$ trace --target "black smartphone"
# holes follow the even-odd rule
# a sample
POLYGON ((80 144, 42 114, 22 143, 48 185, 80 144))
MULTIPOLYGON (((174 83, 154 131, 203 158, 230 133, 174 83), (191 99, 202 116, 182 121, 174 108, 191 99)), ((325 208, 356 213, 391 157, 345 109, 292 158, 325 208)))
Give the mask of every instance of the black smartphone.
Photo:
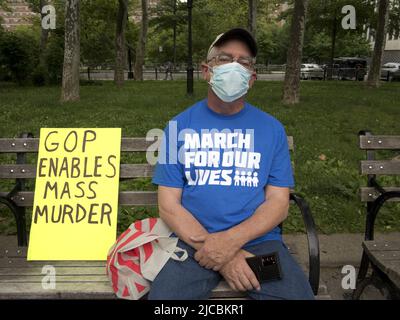
POLYGON ((247 263, 253 271, 257 278, 260 283, 269 281, 278 280, 282 279, 282 273, 279 258, 278 252, 274 252, 266 255, 257 256, 246 258, 247 263))

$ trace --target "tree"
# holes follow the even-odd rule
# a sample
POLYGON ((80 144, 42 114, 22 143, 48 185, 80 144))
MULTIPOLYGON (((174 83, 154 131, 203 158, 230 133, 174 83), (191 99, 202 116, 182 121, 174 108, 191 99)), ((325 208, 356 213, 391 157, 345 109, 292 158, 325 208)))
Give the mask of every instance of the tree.
POLYGON ((173 27, 173 65, 175 69, 176 59, 176 48, 177 30, 177 23, 176 19, 177 15, 177 5, 176 0, 173 0, 173 14, 174 18, 173 27))
MULTIPOLYGON (((370 55, 369 44, 363 33, 365 28, 370 24, 373 19, 373 15, 374 7, 369 0, 309 0, 304 45, 303 56, 315 61, 322 62, 328 62, 332 65, 335 57, 343 55, 349 52, 353 52, 355 56, 370 55), (352 5, 355 9, 356 29, 344 29, 342 26, 342 19, 346 18, 346 14, 342 13, 342 8, 347 5, 352 5)), ((332 77, 332 69, 328 68, 328 78, 332 77)))
POLYGON ((248 0, 248 29, 253 36, 254 37, 256 37, 257 16, 257 0, 248 0))
POLYGON ((379 86, 381 67, 383 53, 386 41, 387 28, 388 24, 389 8, 389 0, 379 0, 378 11, 378 21, 376 34, 375 38, 374 51, 371 66, 368 75, 367 84, 372 87, 377 87, 379 86))
MULTIPOLYGON (((150 9, 150 15, 154 17, 149 20, 149 26, 150 30, 149 35, 155 33, 158 35, 168 32, 169 33, 172 29, 172 50, 173 62, 175 66, 177 59, 177 37, 179 33, 183 31, 182 26, 186 24, 185 16, 186 12, 186 6, 176 0, 160 0, 155 7, 150 9)), ((163 51, 166 49, 168 55, 170 55, 169 48, 165 48, 165 47, 166 41, 162 41, 163 45, 163 51)))
MULTIPOLYGON (((45 56, 45 52, 48 40, 49 30, 47 29, 41 28, 40 47, 40 55, 39 59, 40 61, 40 65, 45 68, 46 64, 45 56)), ((43 19, 46 14, 43 14, 42 12, 42 8, 49 3, 48 2, 47 0, 40 0, 40 8, 41 20, 43 19)))
POLYGON ((136 80, 143 80, 143 69, 145 53, 147 35, 148 25, 148 0, 141 0, 142 15, 140 32, 139 33, 139 37, 136 49, 136 56, 134 70, 136 80))
POLYGON ((87 68, 89 80, 90 78, 90 69, 99 66, 114 67, 115 59, 115 29, 111 27, 115 25, 118 6, 116 0, 85 0, 81 5, 81 61, 87 68))
MULTIPOLYGON (((198 62, 202 61, 206 56, 208 48, 217 35, 234 27, 248 28, 248 1, 238 0, 197 0, 193 2, 192 22, 193 44, 193 61, 198 62), (229 9, 229 15, 226 13, 229 9)), ((174 55, 173 29, 176 21, 177 32, 176 33, 176 62, 187 61, 187 3, 177 2, 176 12, 174 16, 173 3, 174 0, 160 0, 156 8, 157 14, 151 18, 149 26, 148 42, 146 46, 147 55, 151 60, 159 62, 164 62, 171 59, 174 55), (162 52, 159 51, 159 47, 162 43, 162 52)), ((258 12, 263 11, 263 6, 271 0, 258 0, 258 12)), ((257 21, 264 19, 266 17, 258 14, 257 21)))
POLYGON ((48 12, 42 13, 42 8, 50 3, 48 0, 26 0, 27 4, 29 5, 31 10, 39 16, 39 21, 35 22, 36 18, 33 18, 34 24, 38 22, 40 29, 39 55, 39 62, 34 73, 34 83, 39 84, 44 84, 49 81, 49 77, 48 64, 46 60, 47 53, 46 52, 49 36, 49 29, 42 27, 42 22, 47 15, 48 12))
POLYGON ((287 59, 283 93, 283 103, 288 104, 295 104, 299 102, 300 78, 300 68, 302 56, 302 51, 305 27, 307 4, 308 0, 296 0, 295 3, 291 24, 290 35, 290 42, 287 55, 287 59))
POLYGON ((122 86, 124 82, 124 72, 126 61, 126 43, 125 32, 127 20, 128 10, 128 0, 118 0, 118 8, 116 28, 115 45, 115 60, 114 77, 114 81, 117 86, 122 86))
POLYGON ((400 36, 400 0, 393 0, 388 2, 390 2, 389 18, 388 27, 388 34, 389 34, 395 38, 399 38, 400 36))
POLYGON ((62 87, 61 100, 65 102, 68 101, 74 101, 79 100, 79 77, 80 55, 80 19, 79 0, 66 0, 65 9, 65 15, 64 58, 63 66, 62 87))

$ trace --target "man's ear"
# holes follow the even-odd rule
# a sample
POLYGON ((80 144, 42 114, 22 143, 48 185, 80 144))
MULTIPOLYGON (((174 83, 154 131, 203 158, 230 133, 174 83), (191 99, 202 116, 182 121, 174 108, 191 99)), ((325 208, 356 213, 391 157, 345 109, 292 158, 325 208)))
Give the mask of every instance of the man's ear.
POLYGON ((257 75, 255 69, 253 72, 252 70, 252 74, 249 82, 249 88, 251 88, 252 87, 254 83, 257 78, 257 75))
POLYGON ((203 79, 207 81, 207 83, 210 79, 211 78, 210 69, 209 65, 204 61, 201 64, 201 68, 203 79))

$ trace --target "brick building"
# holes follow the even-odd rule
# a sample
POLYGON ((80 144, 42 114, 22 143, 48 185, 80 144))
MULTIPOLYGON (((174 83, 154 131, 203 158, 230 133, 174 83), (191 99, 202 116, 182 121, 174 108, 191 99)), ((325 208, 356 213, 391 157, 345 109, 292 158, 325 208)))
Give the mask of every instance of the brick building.
POLYGON ((25 25, 32 25, 31 18, 37 14, 33 13, 28 4, 23 0, 8 0, 5 5, 10 9, 7 10, 0 8, 0 15, 1 25, 7 30, 13 30, 16 26, 25 25))

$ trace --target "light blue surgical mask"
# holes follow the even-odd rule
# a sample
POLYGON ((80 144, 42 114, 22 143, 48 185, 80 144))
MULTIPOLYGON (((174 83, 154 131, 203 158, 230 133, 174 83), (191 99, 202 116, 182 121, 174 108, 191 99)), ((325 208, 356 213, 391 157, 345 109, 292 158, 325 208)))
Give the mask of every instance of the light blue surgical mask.
POLYGON ((252 75, 250 71, 240 64, 235 61, 234 62, 228 63, 222 65, 216 66, 211 68, 212 75, 209 83, 213 91, 222 101, 227 102, 231 102, 238 99, 247 93, 249 86, 249 81, 252 75))

